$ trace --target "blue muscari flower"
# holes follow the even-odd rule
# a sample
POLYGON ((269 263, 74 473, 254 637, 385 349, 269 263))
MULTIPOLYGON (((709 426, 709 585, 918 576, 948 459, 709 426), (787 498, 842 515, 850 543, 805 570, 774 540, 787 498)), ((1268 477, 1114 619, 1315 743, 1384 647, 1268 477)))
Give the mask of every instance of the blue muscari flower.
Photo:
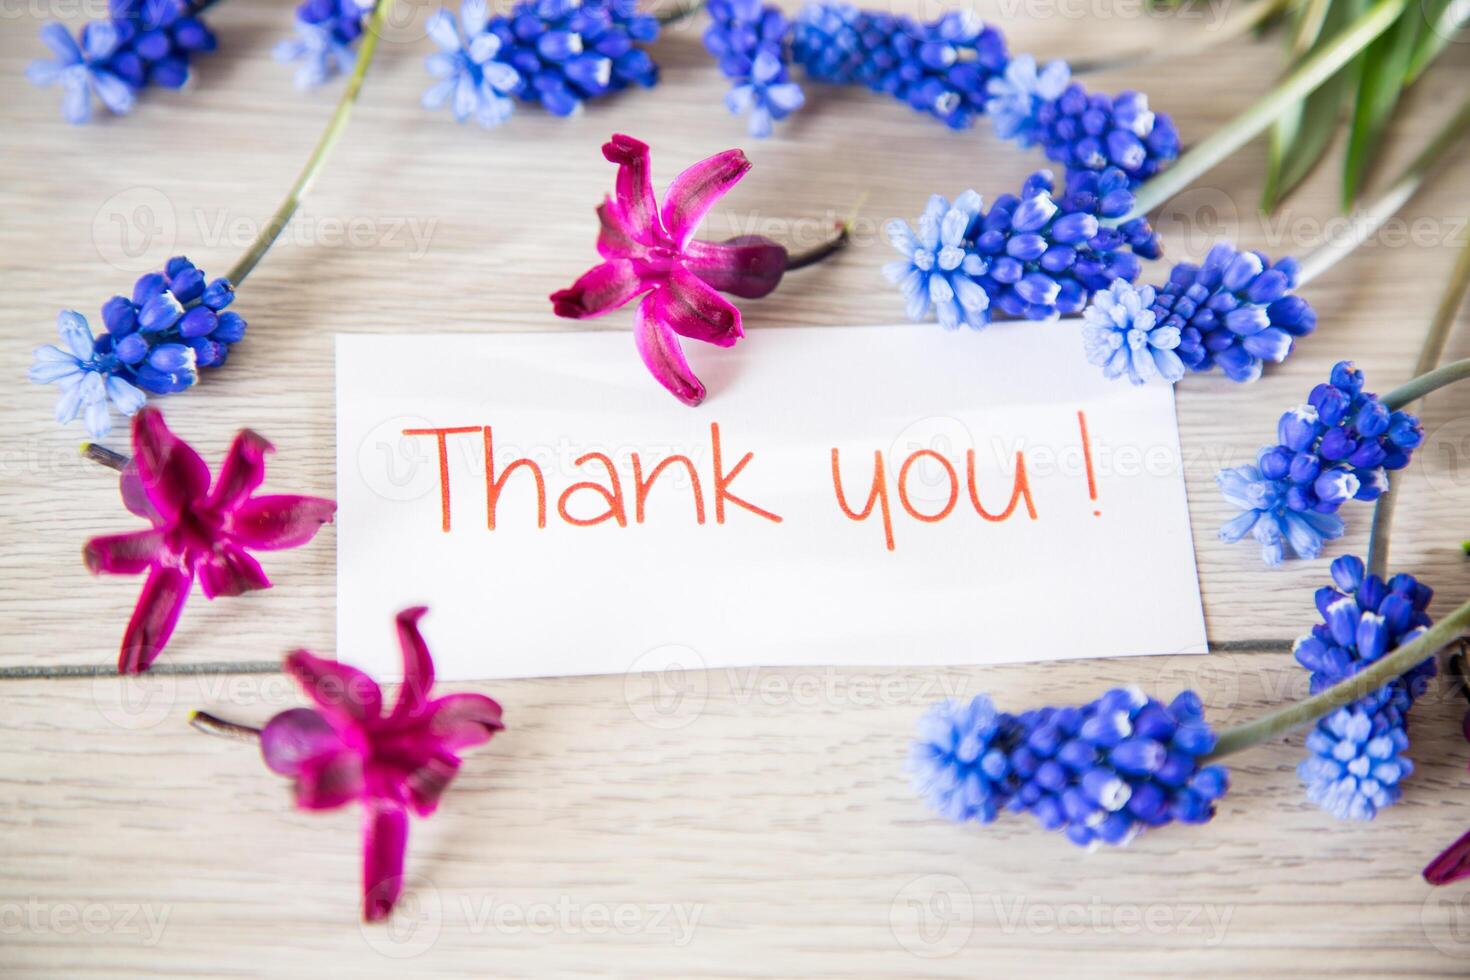
POLYGON ((912 747, 908 766, 915 791, 921 794, 938 814, 954 822, 973 820, 989 824, 1008 800, 1014 787, 1007 753, 1016 732, 1014 717, 997 712, 988 696, 980 695, 967 703, 954 698, 934 705, 918 723, 919 736, 912 747))
POLYGON ((1388 488, 1387 471, 1405 468, 1424 435, 1417 417, 1401 411, 1390 412, 1375 394, 1363 391, 1363 377, 1348 360, 1334 365, 1328 382, 1315 386, 1307 402, 1282 414, 1277 426, 1278 444, 1260 449, 1256 465, 1224 470, 1216 477, 1227 500, 1244 512, 1221 528, 1220 537, 1232 543, 1250 532, 1262 543, 1264 560, 1274 565, 1284 557, 1283 542, 1303 559, 1320 556, 1323 542, 1341 536, 1345 525, 1335 514, 1346 500, 1373 501, 1388 488))
POLYGON ((1173 822, 1202 823, 1212 818, 1216 802, 1228 789, 1228 775, 1222 766, 1202 766, 1199 759, 1213 748, 1216 736, 1204 720, 1198 697, 1184 691, 1167 706, 1134 688, 1113 689, 1084 707, 1045 708, 1015 716, 998 712, 983 694, 970 702, 948 701, 931 709, 922 721, 908 762, 915 786, 935 811, 949 820, 991 822, 1001 808, 1032 813, 1045 829, 1061 830, 1078 845, 1125 844, 1141 830, 1173 822))
MULTIPOLYGON (((1432 657, 1373 693, 1321 719, 1305 739, 1310 755, 1297 767, 1309 799, 1340 819, 1370 820, 1381 809, 1401 799, 1401 782, 1414 768, 1405 755, 1408 746, 1407 713, 1436 671, 1432 657)), ((1411 575, 1398 574, 1387 582, 1367 573, 1361 558, 1343 555, 1331 564, 1332 585, 1318 590, 1315 599, 1322 621, 1294 645, 1294 657, 1311 672, 1310 689, 1314 694, 1350 676, 1422 634, 1433 623, 1426 611, 1434 593, 1411 575)))
POLYGON ((1040 106, 1060 98, 1070 82, 1070 67, 1063 61, 1054 61, 1039 70, 1036 60, 1028 55, 1020 55, 1010 61, 1003 73, 988 80, 986 110, 998 135, 1003 139, 1014 140, 1024 147, 1031 147, 1044 138, 1045 130, 1039 118, 1040 106))
POLYGON ((580 109, 584 101, 627 88, 631 85, 652 86, 657 82, 658 69, 646 51, 636 45, 654 42, 660 30, 657 18, 638 11, 636 0, 527 0, 516 5, 510 17, 496 17, 489 27, 501 39, 505 48, 499 58, 514 67, 527 82, 517 93, 521 100, 540 104, 555 115, 566 116, 580 109))
POLYGON ((1120 278, 1107 289, 1097 292, 1084 312, 1084 344, 1089 362, 1102 367, 1106 377, 1113 378, 1126 375, 1133 384, 1141 384, 1155 376, 1173 384, 1183 377, 1186 369, 1175 351, 1181 338, 1177 327, 1161 325, 1151 307, 1156 296, 1153 287, 1135 287, 1120 278))
POLYGON ((55 415, 59 423, 68 424, 81 415, 92 438, 103 438, 111 429, 109 402, 125 416, 130 416, 147 401, 144 393, 116 373, 120 366, 115 353, 107 349, 99 350, 86 319, 79 312, 67 310, 58 315, 57 328, 63 346, 48 345, 36 349, 33 363, 28 372, 29 381, 46 384, 55 383, 62 389, 55 415))
POLYGON ((27 67, 27 79, 40 86, 59 82, 63 90, 63 117, 78 125, 91 120, 93 94, 113 114, 125 114, 133 109, 138 91, 151 84, 178 89, 188 81, 191 55, 216 49, 216 37, 196 15, 199 8, 186 0, 110 0, 108 18, 87 23, 75 41, 61 24, 50 23, 41 28, 41 38, 56 56, 50 61, 36 61, 27 67))
POLYGON ((1147 179, 1179 155, 1180 142, 1177 130, 1168 115, 1151 112, 1145 95, 1130 90, 1115 97, 1087 93, 1080 84, 1070 82, 1070 68, 1057 60, 1040 69, 1032 56, 1020 54, 1007 65, 1003 73, 987 81, 987 112, 993 116, 999 136, 1018 140, 1024 147, 1040 143, 1049 158, 1071 169, 1100 170, 1110 168, 1121 169, 1135 185, 1147 179))
POLYGON ((951 11, 927 23, 876 11, 862 11, 846 3, 809 2, 798 16, 793 37, 793 58, 816 80, 841 84, 861 83, 876 91, 890 94, 919 111, 931 114, 953 128, 966 128, 985 108, 987 82, 1006 67, 1008 59, 1003 36, 968 11, 951 11))
POLYGON ((1182 263, 1174 267, 1167 283, 1158 289, 1154 308, 1161 322, 1181 330, 1180 357, 1191 371, 1204 372, 1218 365, 1232 381, 1249 382, 1261 377, 1264 361, 1281 362, 1292 352, 1295 338, 1309 334, 1316 326, 1316 314, 1306 301, 1290 292, 1295 286, 1299 267, 1293 258, 1272 263, 1261 253, 1240 252, 1224 242, 1213 247, 1201 265, 1182 263))
POLYGON ((125 52, 114 57, 113 63, 120 75, 137 90, 151 84, 178 89, 189 80, 190 60, 194 54, 214 51, 218 45, 216 37, 197 15, 206 3, 200 0, 110 0, 111 21, 119 28, 125 52))
POLYGON ((509 96, 540 104, 553 114, 567 116, 579 110, 585 101, 636 84, 651 86, 657 82, 657 67, 638 43, 652 42, 660 31, 657 19, 636 10, 636 0, 523 0, 506 16, 489 17, 483 0, 465 0, 457 26, 447 11, 432 16, 427 27, 442 51, 428 59, 428 69, 438 81, 424 96, 425 106, 433 108, 448 102, 460 122, 473 114, 482 125, 493 126, 510 114, 509 96))
POLYGON ((62 113, 67 122, 78 125, 90 121, 92 114, 92 97, 94 93, 108 110, 115 114, 127 114, 135 104, 135 90, 113 70, 109 60, 119 51, 119 30, 109 21, 95 21, 85 25, 80 34, 80 45, 59 23, 48 23, 41 28, 41 39, 56 55, 52 61, 34 61, 27 68, 26 77, 33 84, 44 87, 59 82, 63 91, 62 113))
POLYGON ((462 123, 473 115, 480 126, 493 127, 508 118, 513 108, 510 97, 522 84, 521 76, 513 67, 497 58, 503 47, 502 39, 488 30, 489 16, 485 0, 464 0, 458 21, 446 11, 441 10, 431 15, 426 26, 429 37, 442 49, 425 60, 429 73, 438 80, 424 95, 422 101, 425 108, 433 109, 448 103, 456 120, 462 123))
POLYGON ((736 83, 725 99, 726 107, 734 114, 749 114, 748 129, 752 136, 764 138, 770 135, 773 122, 781 120, 803 105, 804 97, 800 86, 790 80, 789 73, 791 27, 783 13, 776 6, 760 4, 760 0, 711 0, 708 7, 712 22, 704 35, 704 45, 718 60, 722 73, 736 83))
POLYGON ((1045 829, 1061 830, 1077 845, 1125 844, 1141 830, 1174 822, 1204 823, 1214 815, 1216 802, 1228 789, 1228 774, 1222 765, 1201 766, 1200 758, 1214 747, 1216 736, 1204 720, 1200 699, 1191 691, 1182 692, 1167 706, 1134 687, 1112 690, 1082 708, 1045 708, 1020 715, 1017 720, 1021 734, 1009 758, 1019 784, 1008 808, 1032 813, 1045 829))
POLYGON ((276 60, 285 63, 300 61, 293 82, 300 89, 308 89, 322 84, 338 74, 349 71, 355 62, 354 46, 363 33, 366 20, 372 9, 372 3, 363 4, 356 0, 305 0, 297 7, 295 23, 296 36, 279 41, 272 52, 276 60))
POLYGON ((938 194, 931 197, 914 231, 906 222, 895 219, 885 227, 891 243, 906 258, 886 264, 883 271, 888 280, 899 286, 906 299, 906 316, 920 322, 933 310, 939 322, 947 329, 955 329, 962 323, 977 329, 989 322, 990 297, 976 280, 987 271, 986 261, 973 251, 972 226, 983 213, 983 201, 977 192, 968 189, 952 203, 938 194))
POLYGON ((226 308, 234 299, 233 286, 223 277, 208 282, 202 272, 182 256, 170 259, 162 273, 150 273, 138 278, 131 296, 114 296, 101 308, 105 331, 94 338, 85 318, 74 311, 62 311, 57 324, 65 349, 53 346, 38 348, 28 378, 37 383, 58 383, 64 390, 56 412, 63 425, 83 414, 89 432, 97 439, 109 432, 108 402, 129 416, 143 404, 147 393, 166 394, 182 391, 196 383, 199 369, 223 365, 232 345, 244 337, 246 321, 226 308))
POLYGON ((1133 199, 1125 174, 1115 171, 1075 173, 1061 198, 1054 197, 1050 172, 1040 171, 1028 178, 1020 195, 1002 195, 986 213, 978 194, 968 190, 951 206, 943 197, 932 197, 916 231, 901 221, 889 222, 887 234, 905 259, 885 266, 885 276, 902 287, 910 319, 921 320, 933 309, 942 325, 982 327, 996 315, 1038 320, 1081 311, 1091 293, 1109 287, 1115 280, 1134 281, 1140 272, 1139 258, 1158 255, 1158 241, 1144 218, 1116 227, 1105 227, 1101 221, 1122 216, 1132 209, 1133 199))

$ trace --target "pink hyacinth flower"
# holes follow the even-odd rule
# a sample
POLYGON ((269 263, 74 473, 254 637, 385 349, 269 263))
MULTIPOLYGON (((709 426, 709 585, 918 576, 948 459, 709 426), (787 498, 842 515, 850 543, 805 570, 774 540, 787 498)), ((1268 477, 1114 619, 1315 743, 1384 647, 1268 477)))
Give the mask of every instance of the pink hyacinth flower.
POLYGON ((265 762, 276 773, 293 778, 296 806, 306 810, 329 810, 357 800, 363 804, 363 915, 369 922, 388 917, 402 890, 409 810, 420 816, 430 815, 460 766, 458 751, 484 743, 503 728, 500 704, 480 694, 463 693, 430 699, 435 667, 417 624, 427 610, 420 606, 398 614, 396 622, 404 664, 403 683, 393 708, 385 712, 382 691, 370 677, 352 667, 299 650, 286 657, 285 670, 294 677, 318 707, 290 709, 275 716, 260 733, 260 745, 265 762))
POLYGON ((264 478, 264 456, 274 448, 256 432, 244 429, 236 436, 212 489, 210 469, 196 451, 168 429, 159 410, 145 406, 132 417, 133 456, 120 482, 125 507, 153 523, 151 529, 91 538, 84 547, 84 559, 92 573, 148 574, 123 638, 118 663, 120 674, 146 671, 168 643, 196 576, 207 599, 271 587, 270 581, 249 551, 294 548, 306 543, 335 515, 335 501, 298 495, 254 495, 264 478))
POLYGON ((671 183, 660 209, 651 187, 648 145, 620 133, 602 147, 605 158, 619 167, 614 195, 597 208, 602 227, 596 247, 605 261, 584 273, 573 286, 550 296, 557 316, 579 319, 603 315, 646 293, 636 313, 634 332, 639 354, 656 379, 685 404, 698 405, 707 393, 684 359, 679 336, 728 348, 743 336, 740 311, 717 291, 747 298, 764 297, 776 287, 787 267, 786 248, 762 236, 741 236, 719 244, 693 239, 693 233, 709 209, 735 185, 751 166, 738 148, 719 153, 688 168, 671 183))

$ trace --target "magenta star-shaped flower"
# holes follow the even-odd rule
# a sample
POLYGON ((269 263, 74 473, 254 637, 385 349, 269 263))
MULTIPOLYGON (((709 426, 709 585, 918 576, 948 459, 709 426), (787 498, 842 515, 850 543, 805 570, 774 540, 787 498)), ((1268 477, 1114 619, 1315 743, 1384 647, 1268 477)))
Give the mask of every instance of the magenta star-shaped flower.
POLYGON ((499 703, 480 694, 462 693, 431 699, 435 665, 416 624, 427 610, 419 606, 398 614, 396 622, 403 658, 403 681, 395 705, 385 713, 382 691, 370 677, 355 668, 299 650, 286 657, 285 670, 294 677, 318 707, 290 709, 275 716, 260 733, 260 745, 265 762, 275 773, 294 778, 295 805, 304 810, 332 809, 357 800, 363 804, 363 916, 370 921, 388 917, 401 891, 409 809, 419 816, 430 815, 459 768, 459 750, 482 744, 503 728, 499 703))
POLYGON ((603 315, 646 293, 638 308, 634 328, 636 345, 646 366, 663 386, 688 405, 699 405, 707 392, 686 361, 678 340, 680 336, 730 348, 743 336, 740 311, 716 290, 747 298, 764 297, 776 287, 788 265, 786 248, 761 236, 741 236, 719 244, 692 238, 703 216, 749 171, 750 163, 738 148, 719 153, 686 169, 670 184, 661 210, 652 191, 648 145, 619 133, 601 148, 606 159, 618 165, 615 194, 597 208, 602 225, 596 248, 605 261, 586 272, 573 285, 550 296, 557 316, 580 319, 603 315))
POLYGON ((259 434, 243 429, 236 437, 211 489, 211 471, 196 451, 168 429, 159 410, 145 407, 132 416, 133 456, 120 482, 124 506, 154 525, 146 530, 96 537, 87 542, 83 555, 91 572, 148 575, 123 637, 118 665, 119 673, 145 672, 167 644, 196 576, 207 599, 271 587, 270 581, 250 551, 293 548, 306 543, 335 515, 335 501, 298 495, 253 495, 264 479, 264 456, 274 448, 259 434))

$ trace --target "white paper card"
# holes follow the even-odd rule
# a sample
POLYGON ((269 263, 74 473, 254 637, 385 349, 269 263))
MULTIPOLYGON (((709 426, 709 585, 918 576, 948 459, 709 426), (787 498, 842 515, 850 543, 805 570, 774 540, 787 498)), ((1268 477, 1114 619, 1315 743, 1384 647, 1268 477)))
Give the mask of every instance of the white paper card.
POLYGON ((723 351, 686 341, 688 355, 712 394, 698 409, 681 405, 647 374, 624 331, 471 335, 337 336, 338 656, 386 679, 401 673, 391 615, 412 603, 432 607, 424 623, 441 677, 459 679, 616 673, 654 665, 672 648, 685 667, 943 665, 1203 652, 1205 641, 1171 386, 1108 381, 1083 358, 1076 323, 998 324, 983 331, 946 333, 931 326, 766 329, 723 351))

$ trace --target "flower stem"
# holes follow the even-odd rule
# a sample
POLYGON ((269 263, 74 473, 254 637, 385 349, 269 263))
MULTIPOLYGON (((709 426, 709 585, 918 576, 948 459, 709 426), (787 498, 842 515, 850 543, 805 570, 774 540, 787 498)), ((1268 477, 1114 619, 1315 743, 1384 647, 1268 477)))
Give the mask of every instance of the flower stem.
POLYGON ((1250 722, 1228 729, 1221 734, 1214 749, 1206 758, 1213 760, 1256 745, 1313 723, 1336 709, 1360 699, 1414 668, 1460 636, 1470 624, 1470 602, 1466 602, 1414 640, 1389 653, 1360 672, 1313 696, 1250 722))
POLYGON ((80 448, 80 453, 84 458, 119 472, 123 472, 129 461, 129 457, 91 442, 83 442, 80 448))
POLYGON ((1270 91, 1242 113, 1183 154, 1173 165, 1141 186, 1136 193, 1135 206, 1129 214, 1113 223, 1120 223, 1147 214, 1250 141, 1298 101, 1328 79, 1397 21, 1409 0, 1379 0, 1376 4, 1327 45, 1302 62, 1270 91))
MULTIPOLYGON (((1458 311, 1470 286, 1470 241, 1462 248, 1455 267, 1441 297, 1415 367, 1417 377, 1384 397, 1383 402, 1392 410, 1403 408, 1441 386, 1463 378, 1470 372, 1463 360, 1433 371, 1442 355, 1458 311)), ((1397 480, 1376 501, 1369 538, 1367 564, 1369 571, 1382 576, 1387 566, 1388 546, 1397 494, 1397 480)))
POLYGON ((1258 28, 1272 18, 1291 9, 1307 0, 1254 0, 1233 13, 1223 22, 1202 36, 1194 35, 1186 42, 1170 46, 1156 45, 1112 56, 1090 60, 1070 60, 1071 74, 1075 77, 1087 74, 1200 55, 1223 43, 1245 35, 1258 28))
POLYGON ((705 8, 707 0, 695 0, 695 2, 680 5, 671 10, 658 12, 655 17, 661 27, 668 26, 678 22, 697 13, 705 8))
POLYGON ((838 233, 829 241, 803 252, 788 255, 785 268, 788 271, 804 268, 818 263, 844 249, 850 243, 850 221, 835 226, 838 233))
POLYGON ((357 100, 367 69, 373 58, 394 0, 379 0, 364 34, 351 76, 332 116, 310 157, 285 197, 246 251, 225 275, 235 287, 239 287, 282 233, 316 180, 327 159, 345 131, 353 107, 357 100))
POLYGON ((1470 128, 1470 100, 1467 100, 1424 149, 1402 172, 1389 188, 1373 202, 1350 220, 1345 233, 1320 245, 1301 260, 1297 283, 1299 288, 1326 271, 1368 239, 1415 195, 1437 166, 1470 128))
POLYGON ((259 739, 260 729, 223 720, 206 712, 194 711, 189 718, 189 724, 199 731, 216 736, 242 741, 255 741, 259 739))

